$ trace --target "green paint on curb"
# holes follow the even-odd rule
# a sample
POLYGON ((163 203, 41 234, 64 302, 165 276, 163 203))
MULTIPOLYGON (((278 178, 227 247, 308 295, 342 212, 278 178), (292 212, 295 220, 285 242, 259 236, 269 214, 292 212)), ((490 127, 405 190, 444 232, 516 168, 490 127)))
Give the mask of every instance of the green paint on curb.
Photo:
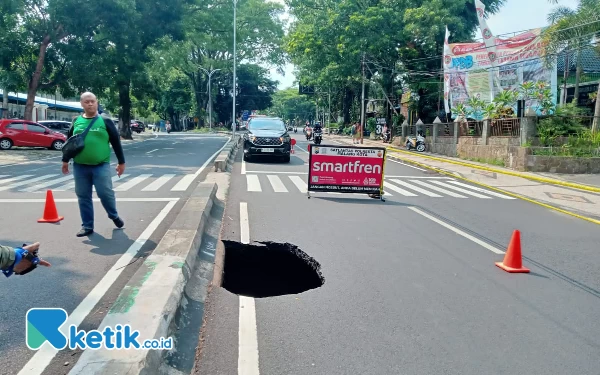
POLYGON ((157 264, 156 262, 147 261, 143 263, 148 269, 147 271, 140 280, 132 285, 125 286, 121 292, 113 305, 107 314, 127 313, 135 303, 135 301, 140 289, 143 285, 148 279, 155 269, 157 264))
POLYGON ((170 265, 171 268, 183 268, 183 267, 185 263, 183 262, 175 262, 170 265))

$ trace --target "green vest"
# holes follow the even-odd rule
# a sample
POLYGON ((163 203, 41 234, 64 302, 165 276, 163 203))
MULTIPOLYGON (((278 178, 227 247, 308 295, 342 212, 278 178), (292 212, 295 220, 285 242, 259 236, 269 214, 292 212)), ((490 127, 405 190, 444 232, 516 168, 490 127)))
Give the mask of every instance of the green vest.
MULTIPOLYGON (((96 165, 106 162, 110 162, 110 154, 109 135, 103 118, 100 116, 89 131, 85 139, 84 144, 85 146, 81 153, 74 157, 73 161, 79 164, 96 165)), ((92 120, 79 116, 74 123, 73 135, 83 133, 92 120)))

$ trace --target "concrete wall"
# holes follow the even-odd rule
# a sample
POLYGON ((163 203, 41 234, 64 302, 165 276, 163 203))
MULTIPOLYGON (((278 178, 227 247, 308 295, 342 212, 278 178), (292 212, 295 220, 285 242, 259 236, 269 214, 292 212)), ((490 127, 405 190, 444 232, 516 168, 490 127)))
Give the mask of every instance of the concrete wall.
POLYGON ((572 157, 550 156, 546 156, 526 155, 526 161, 525 170, 533 172, 568 173, 566 174, 596 174, 600 173, 600 158, 580 158, 572 157))
POLYGON ((497 137, 489 137, 490 144, 484 145, 479 144, 480 140, 474 138, 468 139, 461 137, 457 146, 457 153, 459 157, 470 159, 494 159, 504 161, 504 166, 518 170, 524 170, 525 164, 525 158, 527 154, 527 149, 512 145, 514 140, 510 138, 504 138, 494 139, 497 137))
POLYGON ((432 143, 432 139, 427 137, 426 141, 427 145, 427 150, 433 153, 453 157, 457 157, 457 148, 453 137, 437 137, 436 143, 432 143))

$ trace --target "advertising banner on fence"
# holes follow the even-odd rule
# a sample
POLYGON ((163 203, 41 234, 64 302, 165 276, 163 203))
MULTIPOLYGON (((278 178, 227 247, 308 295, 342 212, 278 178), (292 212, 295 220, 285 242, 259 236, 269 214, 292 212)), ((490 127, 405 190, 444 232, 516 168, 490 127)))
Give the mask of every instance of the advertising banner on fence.
POLYGON ((308 191, 313 191, 347 193, 354 193, 377 194, 382 193, 386 148, 375 148, 344 146, 311 145, 309 159, 308 191))
MULTIPOLYGON (((544 62, 544 55, 545 51, 541 33, 543 29, 537 28, 510 38, 494 38, 494 51, 490 52, 485 43, 451 43, 444 57, 444 75, 449 83, 448 88, 451 108, 455 108, 460 103, 467 105, 468 98, 475 97, 490 102, 500 91, 517 89, 523 82, 546 82, 551 88, 555 99, 557 89, 556 62, 551 67, 547 67, 544 62), (499 80, 498 86, 494 85, 494 77, 499 80)), ((453 112, 453 117, 457 116, 453 112)))

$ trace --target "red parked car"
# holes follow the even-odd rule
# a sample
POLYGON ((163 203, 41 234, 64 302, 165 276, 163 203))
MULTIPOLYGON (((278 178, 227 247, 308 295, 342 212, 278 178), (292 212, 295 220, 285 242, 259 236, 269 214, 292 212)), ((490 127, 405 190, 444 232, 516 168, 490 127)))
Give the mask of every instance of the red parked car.
POLYGON ((63 134, 52 130, 35 122, 17 119, 2 119, 0 122, 0 150, 7 150, 14 146, 21 147, 44 147, 56 150, 61 150, 68 137, 63 134))

